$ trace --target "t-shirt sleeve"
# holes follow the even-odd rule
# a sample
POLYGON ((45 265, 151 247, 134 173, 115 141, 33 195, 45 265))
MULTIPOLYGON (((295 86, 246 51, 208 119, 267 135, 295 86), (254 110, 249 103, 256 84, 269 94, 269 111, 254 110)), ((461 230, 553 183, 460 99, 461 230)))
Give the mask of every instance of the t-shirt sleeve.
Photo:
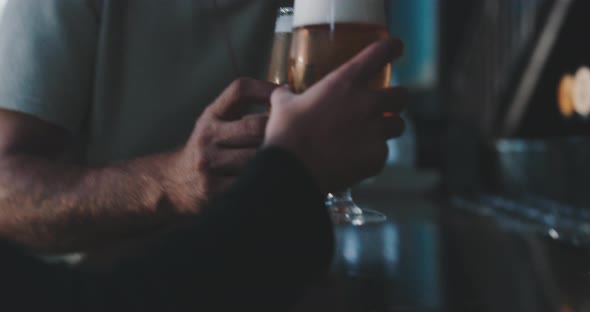
POLYGON ((8 0, 0 18, 0 108, 31 115, 74 132, 78 132, 92 102, 95 61, 99 34, 99 11, 97 0, 8 0))

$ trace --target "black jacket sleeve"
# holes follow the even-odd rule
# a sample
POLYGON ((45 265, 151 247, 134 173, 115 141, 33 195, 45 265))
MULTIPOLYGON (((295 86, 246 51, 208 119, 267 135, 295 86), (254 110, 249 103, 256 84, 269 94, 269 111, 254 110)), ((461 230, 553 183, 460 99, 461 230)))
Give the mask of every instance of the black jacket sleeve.
POLYGON ((144 253, 119 262, 113 267, 99 272, 79 271, 63 267, 54 267, 4 250, 0 264, 0 271, 10 270, 9 278, 0 280, 3 291, 2 301, 20 305, 19 312, 42 308, 54 311, 149 311, 223 311, 253 309, 260 311, 279 311, 287 308, 301 296, 306 287, 325 272, 331 261, 334 245, 332 228, 322 195, 300 162, 288 153, 278 148, 268 148, 260 153, 230 192, 214 202, 198 217, 170 230, 144 253), (25 294, 29 301, 17 300, 25 294))

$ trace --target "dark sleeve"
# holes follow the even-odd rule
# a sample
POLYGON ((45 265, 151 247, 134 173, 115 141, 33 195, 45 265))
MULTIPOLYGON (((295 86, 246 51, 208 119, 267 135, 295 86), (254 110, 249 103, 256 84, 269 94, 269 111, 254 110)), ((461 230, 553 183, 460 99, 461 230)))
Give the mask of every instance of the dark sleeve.
MULTIPOLYGON (((73 273, 62 268, 59 276, 46 265, 36 276, 26 275, 26 283, 35 284, 42 278, 59 283, 53 287, 63 289, 62 300, 53 299, 49 302, 62 308, 71 306, 77 311, 239 311, 252 308, 258 311, 278 311, 285 309, 301 296, 306 287, 325 272, 331 261, 333 250, 333 232, 322 194, 317 189, 304 167, 290 154, 278 148, 270 148, 261 152, 230 193, 214 203, 197 218, 168 232, 144 253, 120 262, 113 268, 100 272, 79 271, 73 273)), ((15 270, 30 271, 31 263, 23 265, 14 264, 15 270)), ((36 298, 36 293, 28 293, 29 298, 36 298)))

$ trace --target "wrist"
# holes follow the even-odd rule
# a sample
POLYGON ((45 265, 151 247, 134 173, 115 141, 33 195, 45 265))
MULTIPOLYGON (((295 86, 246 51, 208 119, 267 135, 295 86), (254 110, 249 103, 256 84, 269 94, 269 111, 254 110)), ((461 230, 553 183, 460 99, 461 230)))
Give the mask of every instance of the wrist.
POLYGON ((162 185, 164 196, 163 200, 169 203, 174 213, 189 214, 199 210, 202 205, 200 203, 197 184, 197 180, 194 176, 194 171, 186 160, 187 156, 183 147, 163 156, 160 168, 162 185))

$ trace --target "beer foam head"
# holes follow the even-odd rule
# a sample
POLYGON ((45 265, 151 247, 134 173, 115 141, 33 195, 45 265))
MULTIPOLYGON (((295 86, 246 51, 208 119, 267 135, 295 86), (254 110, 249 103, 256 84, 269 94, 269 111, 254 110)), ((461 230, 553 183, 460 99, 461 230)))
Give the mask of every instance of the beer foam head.
POLYGON ((338 23, 364 23, 385 25, 385 11, 384 0, 295 0, 294 7, 294 27, 310 25, 314 25, 338 23))

